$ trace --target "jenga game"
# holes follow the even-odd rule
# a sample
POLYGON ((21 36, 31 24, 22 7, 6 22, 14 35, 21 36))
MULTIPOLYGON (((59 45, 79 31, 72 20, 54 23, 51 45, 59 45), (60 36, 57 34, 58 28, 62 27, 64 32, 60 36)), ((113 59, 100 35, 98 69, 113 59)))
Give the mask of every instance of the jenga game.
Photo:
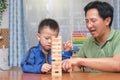
POLYGON ((51 49, 52 53, 52 80, 62 80, 62 41, 61 36, 57 36, 59 37, 52 37, 52 51, 51 49))

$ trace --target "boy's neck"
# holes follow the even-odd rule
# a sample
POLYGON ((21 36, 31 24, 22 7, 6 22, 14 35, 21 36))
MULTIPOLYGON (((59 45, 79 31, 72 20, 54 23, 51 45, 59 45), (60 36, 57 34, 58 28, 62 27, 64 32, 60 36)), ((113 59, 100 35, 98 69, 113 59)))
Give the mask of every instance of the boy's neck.
POLYGON ((44 54, 48 54, 48 51, 46 51, 42 49, 42 50, 44 54))

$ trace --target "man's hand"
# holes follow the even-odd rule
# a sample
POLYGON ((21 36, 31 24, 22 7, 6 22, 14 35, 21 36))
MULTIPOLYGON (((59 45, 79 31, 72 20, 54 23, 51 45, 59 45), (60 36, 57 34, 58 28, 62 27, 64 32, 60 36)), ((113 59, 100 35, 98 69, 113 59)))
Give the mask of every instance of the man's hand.
MULTIPOLYGON (((62 68, 64 71, 68 71, 68 70, 73 68, 73 66, 78 66, 79 62, 78 64, 78 58, 70 58, 72 59, 67 59, 62 61, 62 68)), ((79 66, 80 66, 80 65, 79 64, 79 66)))

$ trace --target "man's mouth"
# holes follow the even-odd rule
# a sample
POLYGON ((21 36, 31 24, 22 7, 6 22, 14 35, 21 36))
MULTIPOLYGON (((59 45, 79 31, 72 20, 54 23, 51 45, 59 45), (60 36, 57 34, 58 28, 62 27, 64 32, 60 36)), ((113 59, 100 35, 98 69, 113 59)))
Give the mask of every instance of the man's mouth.
POLYGON ((92 34, 95 34, 96 30, 90 30, 91 35, 92 34))

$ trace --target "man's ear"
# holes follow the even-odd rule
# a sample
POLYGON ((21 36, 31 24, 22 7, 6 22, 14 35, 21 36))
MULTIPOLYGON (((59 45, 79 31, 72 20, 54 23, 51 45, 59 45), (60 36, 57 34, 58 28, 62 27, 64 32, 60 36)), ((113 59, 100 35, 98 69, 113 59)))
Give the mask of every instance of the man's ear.
POLYGON ((41 36, 41 34, 39 32, 37 35, 37 39, 40 40, 41 36))
POLYGON ((109 25, 111 21, 111 18, 109 17, 105 19, 106 21, 106 26, 110 26, 109 25))

